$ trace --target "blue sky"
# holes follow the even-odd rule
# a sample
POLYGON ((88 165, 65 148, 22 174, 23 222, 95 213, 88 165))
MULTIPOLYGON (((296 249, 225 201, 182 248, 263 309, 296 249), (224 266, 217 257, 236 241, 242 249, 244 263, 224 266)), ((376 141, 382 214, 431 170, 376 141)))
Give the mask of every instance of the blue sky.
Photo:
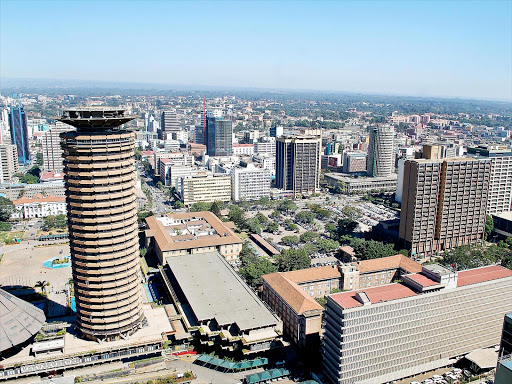
POLYGON ((25 1, 0 0, 0 76, 10 78, 37 78, 140 82, 192 86, 253 87, 328 90, 368 93, 512 100, 512 1, 329 1, 319 2, 297 1, 215 1, 203 2, 157 1, 25 1))

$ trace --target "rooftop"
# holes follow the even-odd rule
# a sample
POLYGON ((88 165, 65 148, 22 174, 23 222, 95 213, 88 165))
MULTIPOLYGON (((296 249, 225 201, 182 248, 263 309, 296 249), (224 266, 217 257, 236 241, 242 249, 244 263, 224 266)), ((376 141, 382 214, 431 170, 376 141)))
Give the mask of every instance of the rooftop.
POLYGON ((146 222, 150 228, 145 232, 146 237, 153 237, 162 251, 166 251, 224 245, 229 244, 239 244, 243 242, 233 231, 230 227, 226 225, 212 213, 207 211, 201 212, 191 212, 170 214, 161 218, 157 218, 153 216, 146 218, 146 222), (193 230, 188 233, 181 233, 182 235, 187 234, 194 234, 194 238, 186 241, 182 238, 177 239, 172 234, 174 225, 184 223, 188 227, 196 223, 206 224, 212 230, 207 234, 193 230))
POLYGON ((494 280, 512 276, 512 270, 510 270, 501 266, 496 265, 494 266, 489 266, 462 271, 458 272, 457 287, 480 283, 482 282, 494 280))
POLYGON ((284 276, 291 281, 298 284, 313 281, 335 278, 340 278, 341 274, 337 266, 321 266, 323 267, 318 267, 292 271, 280 273, 284 276))
POLYGON ((137 116, 126 115, 124 108, 101 107, 91 107, 67 109, 63 113, 57 120, 80 129, 113 129, 134 119, 137 116))
POLYGON ((358 270, 362 273, 366 273, 383 270, 390 269, 396 269, 400 268, 410 273, 417 273, 422 271, 422 266, 415 261, 401 254, 397 254, 397 255, 386 257, 361 261, 356 264, 358 270))
POLYGON ((235 323, 241 331, 278 325, 278 320, 267 308, 218 252, 204 253, 170 257, 166 259, 172 273, 198 321, 204 321, 214 319, 221 326, 235 323))
POLYGON ((39 193, 38 193, 33 196, 33 198, 29 198, 24 196, 17 200, 14 200, 13 203, 15 205, 29 204, 37 202, 38 203, 44 203, 61 202, 65 202, 65 197, 57 197, 53 195, 50 195, 46 197, 39 193))
POLYGON ((512 221, 512 211, 507 211, 509 212, 503 212, 495 214, 492 215, 503 219, 512 221))

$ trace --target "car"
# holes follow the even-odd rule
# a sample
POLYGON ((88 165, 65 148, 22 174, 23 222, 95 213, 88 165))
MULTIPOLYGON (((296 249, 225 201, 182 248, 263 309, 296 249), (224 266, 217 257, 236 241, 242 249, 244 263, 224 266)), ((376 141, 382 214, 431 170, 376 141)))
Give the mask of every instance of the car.
POLYGON ((435 381, 436 380, 441 380, 444 378, 440 375, 433 375, 432 379, 435 381))

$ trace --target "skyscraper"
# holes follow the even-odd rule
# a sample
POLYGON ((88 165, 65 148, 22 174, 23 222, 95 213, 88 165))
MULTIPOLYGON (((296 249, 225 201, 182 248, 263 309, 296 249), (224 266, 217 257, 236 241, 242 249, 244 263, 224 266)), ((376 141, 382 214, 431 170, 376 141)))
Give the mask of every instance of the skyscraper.
POLYGON ((43 171, 50 172, 61 173, 63 170, 63 160, 62 156, 63 152, 60 142, 60 133, 68 131, 72 129, 71 127, 60 122, 55 122, 57 123, 48 130, 44 132, 42 136, 43 171))
POLYGON ((70 244, 78 326, 84 337, 96 340, 111 340, 134 333, 142 324, 143 314, 140 290, 140 271, 136 196, 135 191, 136 175, 134 167, 134 133, 123 129, 122 125, 134 118, 125 114, 123 109, 98 108, 82 109, 66 110, 59 120, 76 128, 76 131, 62 133, 61 137, 64 154, 64 168, 70 244))
POLYGON ((2 183, 10 181, 14 175, 19 172, 19 165, 18 160, 17 149, 15 145, 7 144, 0 144, 0 183, 2 183))
POLYGON ((30 162, 30 157, 27 118, 23 107, 20 103, 18 106, 12 105, 10 110, 9 117, 9 123, 11 139, 12 144, 16 145, 17 149, 18 156, 18 160, 20 164, 26 164, 30 162))
POLYGON ((159 136, 159 139, 166 140, 168 135, 171 139, 172 132, 180 131, 180 125, 175 111, 171 111, 167 110, 162 112, 161 116, 159 136))
POLYGON ((484 237, 489 183, 491 168, 491 162, 487 159, 478 160, 469 158, 439 159, 425 159, 407 160, 404 164, 404 171, 399 235, 404 243, 404 247, 409 250, 411 255, 420 256, 426 256, 455 247, 482 242, 484 237))
POLYGON ((208 112, 207 114, 205 140, 205 144, 207 148, 207 154, 210 156, 232 156, 232 122, 224 118, 216 111, 213 112, 208 112))
POLYGON ((280 189, 292 191, 294 196, 299 193, 314 193, 319 189, 321 137, 305 136, 286 137, 284 136, 276 139, 276 186, 280 189))
POLYGON ((392 126, 384 125, 377 127, 371 127, 370 131, 368 152, 367 167, 367 171, 370 176, 375 177, 385 177, 390 176, 394 169, 394 153, 393 149, 394 129, 392 126))

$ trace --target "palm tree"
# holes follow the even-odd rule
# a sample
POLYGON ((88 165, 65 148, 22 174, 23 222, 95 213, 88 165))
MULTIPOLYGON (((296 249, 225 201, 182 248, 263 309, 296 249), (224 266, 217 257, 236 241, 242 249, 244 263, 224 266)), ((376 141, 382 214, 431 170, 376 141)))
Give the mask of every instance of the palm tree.
POLYGON ((41 293, 44 295, 46 295, 46 287, 50 285, 50 283, 44 280, 42 281, 37 281, 35 285, 36 288, 41 288, 41 293))

